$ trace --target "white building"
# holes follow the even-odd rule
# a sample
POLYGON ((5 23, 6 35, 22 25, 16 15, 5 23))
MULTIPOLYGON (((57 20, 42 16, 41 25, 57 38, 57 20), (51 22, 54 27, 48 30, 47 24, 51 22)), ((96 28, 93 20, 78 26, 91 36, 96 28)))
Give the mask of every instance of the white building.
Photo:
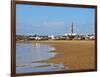
POLYGON ((52 36, 48 36, 53 40, 55 39, 55 36, 54 35, 50 35, 52 36))

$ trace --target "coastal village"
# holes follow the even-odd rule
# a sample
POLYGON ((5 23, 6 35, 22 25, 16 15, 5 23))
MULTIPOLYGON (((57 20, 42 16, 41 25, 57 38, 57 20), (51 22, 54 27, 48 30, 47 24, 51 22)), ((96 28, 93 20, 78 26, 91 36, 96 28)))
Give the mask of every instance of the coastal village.
POLYGON ((74 30, 73 26, 74 26, 72 22, 70 33, 66 33, 62 35, 55 35, 57 36, 53 35, 39 35, 35 34, 31 35, 16 35, 16 40, 19 41, 20 40, 21 41, 34 40, 95 40, 95 34, 91 33, 93 34, 78 34, 74 32, 74 30))

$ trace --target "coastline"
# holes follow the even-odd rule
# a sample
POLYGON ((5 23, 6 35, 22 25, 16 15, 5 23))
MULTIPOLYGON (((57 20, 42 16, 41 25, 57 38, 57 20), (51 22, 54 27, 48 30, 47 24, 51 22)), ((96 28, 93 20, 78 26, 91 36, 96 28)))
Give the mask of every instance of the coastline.
MULTIPOLYGON (((46 61, 48 62, 59 63, 63 63, 65 67, 66 68, 70 68, 67 70, 81 70, 90 69, 94 69, 95 67, 95 48, 94 44, 95 46, 95 41, 93 40, 60 40, 52 41, 54 40, 51 40, 47 41, 26 41, 23 43, 45 43, 50 45, 56 48, 56 51, 55 52, 59 53, 59 55, 55 57, 48 60, 46 61)), ((16 41, 20 43, 24 41, 16 41)))

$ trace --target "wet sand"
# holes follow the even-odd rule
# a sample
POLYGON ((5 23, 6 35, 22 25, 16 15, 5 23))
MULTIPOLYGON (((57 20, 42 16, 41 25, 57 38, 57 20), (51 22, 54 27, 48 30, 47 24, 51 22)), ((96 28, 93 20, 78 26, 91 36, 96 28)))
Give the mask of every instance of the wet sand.
POLYGON ((69 68, 69 70, 80 70, 91 69, 95 69, 95 41, 91 40, 87 41, 82 40, 84 41, 80 40, 73 40, 69 41, 38 41, 42 43, 47 43, 55 47, 56 48, 56 52, 57 52, 59 53, 57 57, 53 58, 48 60, 48 62, 59 63, 63 63, 65 67, 65 68, 69 68))
POLYGON ((46 61, 47 62, 59 63, 63 63, 65 67, 65 69, 70 70, 82 70, 91 69, 95 69, 95 41, 91 40, 86 40, 88 41, 84 40, 59 40, 55 41, 52 40, 48 41, 29 41, 33 43, 35 42, 40 43, 45 43, 49 44, 57 49, 56 50, 55 52, 59 53, 58 54, 55 58, 52 58, 46 61))

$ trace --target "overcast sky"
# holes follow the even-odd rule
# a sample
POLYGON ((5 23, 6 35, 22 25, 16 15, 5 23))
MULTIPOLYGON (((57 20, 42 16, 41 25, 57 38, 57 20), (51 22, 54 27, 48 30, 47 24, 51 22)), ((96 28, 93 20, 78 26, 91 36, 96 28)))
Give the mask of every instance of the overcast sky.
POLYGON ((66 33, 70 33, 71 25, 73 21, 74 27, 74 32, 80 34, 89 34, 94 33, 94 21, 95 9, 89 8, 79 8, 67 7, 45 6, 33 5, 17 4, 16 7, 16 34, 28 35, 32 34, 47 35, 61 35, 66 33))

